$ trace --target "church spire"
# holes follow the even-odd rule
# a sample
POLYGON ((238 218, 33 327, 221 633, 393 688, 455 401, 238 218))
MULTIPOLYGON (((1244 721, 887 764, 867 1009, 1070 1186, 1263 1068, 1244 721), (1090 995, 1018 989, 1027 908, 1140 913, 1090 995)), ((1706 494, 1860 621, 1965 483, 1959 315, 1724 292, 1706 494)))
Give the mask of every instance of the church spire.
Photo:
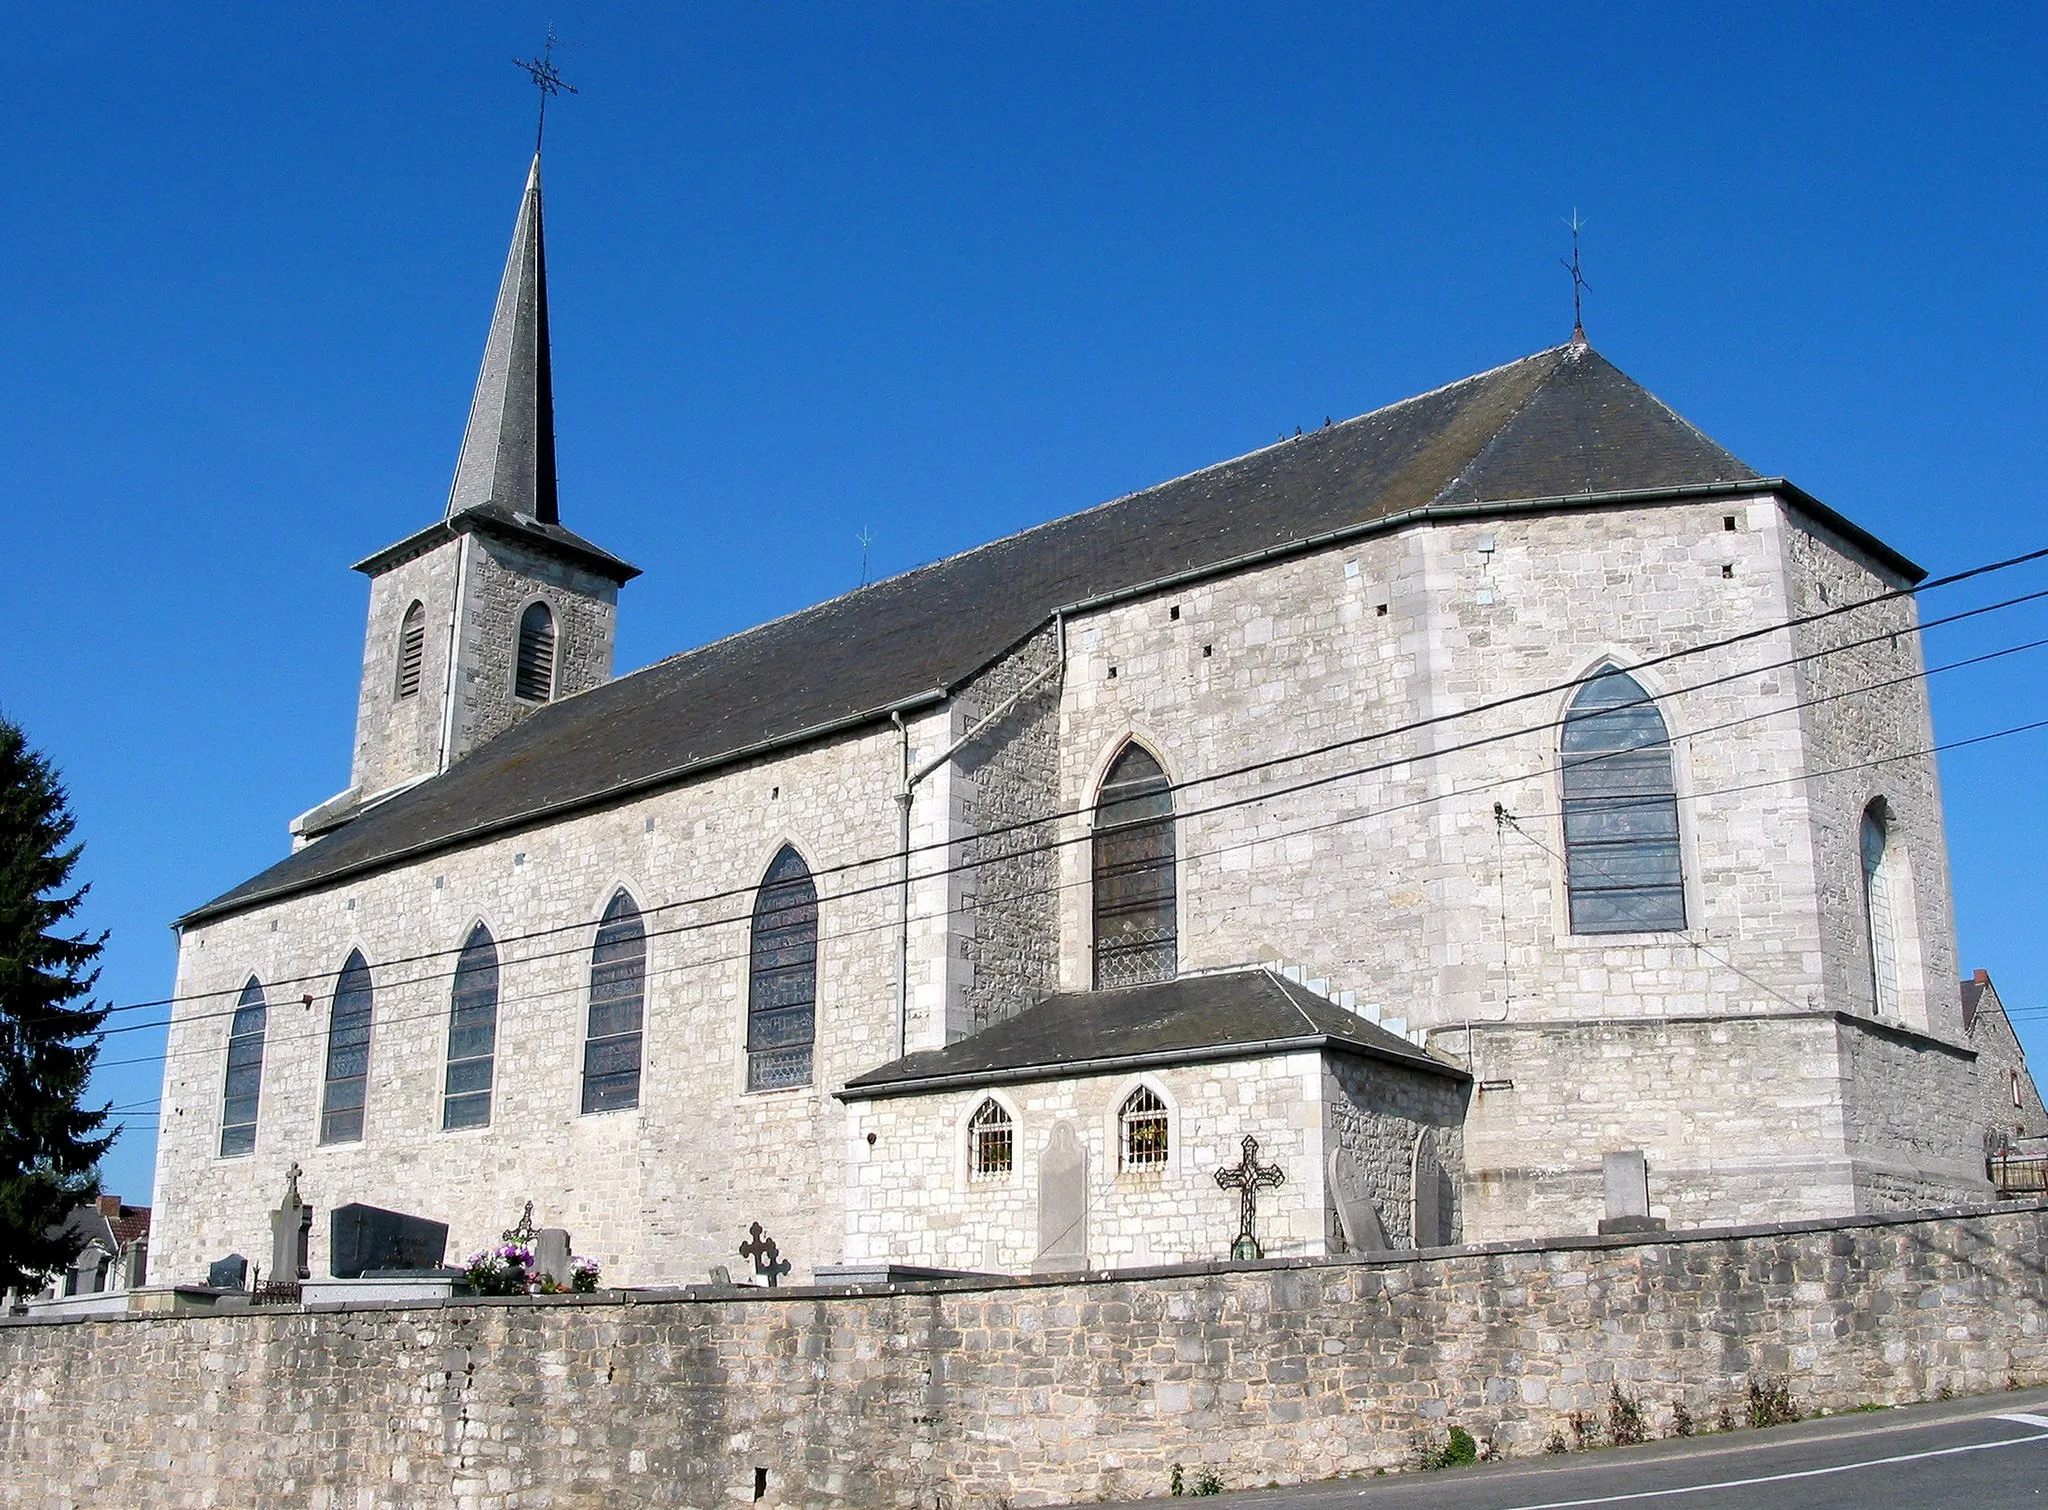
POLYGON ((541 160, 537 151, 525 186, 446 511, 447 519, 490 504, 513 514, 525 514, 545 524, 558 524, 554 423, 542 213, 541 160))

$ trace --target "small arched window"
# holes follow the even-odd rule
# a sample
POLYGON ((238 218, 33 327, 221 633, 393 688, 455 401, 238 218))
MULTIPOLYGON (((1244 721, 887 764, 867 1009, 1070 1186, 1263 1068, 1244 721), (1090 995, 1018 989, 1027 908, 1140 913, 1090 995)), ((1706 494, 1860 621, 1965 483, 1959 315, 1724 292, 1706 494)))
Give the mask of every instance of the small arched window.
POLYGON ((1132 743, 1119 755, 1106 776, 1097 801, 1092 846, 1095 986, 1102 988, 1173 979, 1177 972, 1175 841, 1171 786, 1156 759, 1145 748, 1132 743))
POLYGON ((224 1157, 248 1154, 254 1151, 267 1020, 267 1003, 261 983, 252 976, 240 993, 231 1021, 224 1085, 220 1153, 224 1157))
POLYGON ((402 700, 416 695, 420 691, 425 637, 425 616, 423 604, 415 599, 407 609, 402 620, 399 638, 396 683, 396 697, 402 700))
POLYGON ((642 1064, 642 1036, 647 940, 641 916, 631 897, 623 889, 614 895, 601 921, 592 954, 582 1102, 582 1112, 589 1113, 637 1107, 642 1064))
POLYGON ((1127 1170, 1157 1168, 1166 1164, 1169 1156, 1169 1116, 1167 1107, 1159 1095, 1148 1086, 1140 1086, 1127 1097, 1119 1111, 1119 1144, 1122 1167, 1127 1170))
POLYGON ((752 918, 748 1006, 748 1090, 762 1090, 809 1084, 811 1080, 817 986, 818 898, 808 868, 793 847, 785 845, 770 864, 757 895, 752 918))
POLYGON ((319 1141, 323 1144, 359 1141, 363 1138, 367 1080, 373 1011, 373 986, 370 972, 361 951, 353 951, 340 973, 331 1005, 319 1141))
POLYGON ((1629 675, 1612 669, 1595 674, 1574 697, 1565 718, 1561 746, 1564 829, 1572 933, 1591 934, 1684 930, 1686 915, 1672 752, 1666 726, 1649 694, 1629 675))
POLYGON ((488 928, 479 922, 468 936, 457 960, 452 988, 447 1062, 444 1089, 444 1131, 490 1124, 499 990, 499 964, 494 942, 488 928))
POLYGON ((550 699, 554 687, 556 635, 554 618, 546 603, 535 601, 522 612, 518 631, 514 688, 516 696, 527 701, 544 702, 550 699))
POLYGON ((992 1098, 984 1100, 969 1123, 969 1172, 976 1179, 1007 1177, 1014 1167, 1014 1127, 1011 1117, 998 1102, 992 1098))
POLYGON ((1894 865, 1888 808, 1883 799, 1876 799, 1864 811, 1860 826, 1860 850, 1866 917, 1866 936, 1872 972, 1874 1010, 1881 1018, 1898 1016, 1897 938, 1893 894, 1894 865))

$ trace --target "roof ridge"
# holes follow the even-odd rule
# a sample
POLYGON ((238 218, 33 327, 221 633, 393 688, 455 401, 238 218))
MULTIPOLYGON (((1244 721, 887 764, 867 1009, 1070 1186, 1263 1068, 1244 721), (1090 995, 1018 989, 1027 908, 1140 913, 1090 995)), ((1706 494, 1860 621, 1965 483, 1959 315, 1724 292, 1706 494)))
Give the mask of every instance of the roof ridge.
POLYGON ((1317 1023, 1288 987, 1293 984, 1268 964, 1260 967, 1270 981, 1279 987, 1281 995, 1309 1027, 1313 1033, 1328 1034, 1328 1028, 1317 1023))

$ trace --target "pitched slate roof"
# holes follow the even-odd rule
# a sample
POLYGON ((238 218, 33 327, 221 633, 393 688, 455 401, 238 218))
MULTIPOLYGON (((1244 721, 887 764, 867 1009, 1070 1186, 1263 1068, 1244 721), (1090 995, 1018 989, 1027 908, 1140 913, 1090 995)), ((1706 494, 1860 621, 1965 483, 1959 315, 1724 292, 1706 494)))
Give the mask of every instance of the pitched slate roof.
POLYGON ((1099 991, 1060 993, 946 1048, 907 1055, 855 1077, 837 1095, 848 1101, 1014 1082, 1047 1080, 1172 1064, 1187 1064, 1323 1049, 1353 1053, 1461 1081, 1471 1077, 1399 1037, 1264 968, 1099 991))
MULTIPOLYGON (((408 789, 179 920, 185 925, 433 851, 679 781, 710 766, 884 717, 950 691, 1048 620, 1056 609, 1292 549, 1335 535, 1511 501, 1642 495, 1763 483, 1805 499, 1779 479, 1763 479, 1587 346, 1574 342, 977 548, 683 654, 537 711, 439 776, 408 789)), ((1909 573, 1918 569, 1808 499, 1805 503, 1909 573)))

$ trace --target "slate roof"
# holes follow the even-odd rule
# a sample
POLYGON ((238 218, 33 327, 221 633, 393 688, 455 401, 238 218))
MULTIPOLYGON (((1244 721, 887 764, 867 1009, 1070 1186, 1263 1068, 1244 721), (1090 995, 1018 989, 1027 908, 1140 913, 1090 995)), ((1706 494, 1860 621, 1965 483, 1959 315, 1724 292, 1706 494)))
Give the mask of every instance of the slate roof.
POLYGON ((1758 475, 1585 345, 1571 343, 992 543, 652 665, 537 711, 445 772, 400 793, 178 921, 183 926, 390 864, 677 782, 717 764, 885 717, 951 691, 1065 607, 1289 551, 1332 536, 1530 499, 1548 506, 1765 484, 1807 507, 1913 577, 1919 569, 1784 482, 1758 475))
POLYGON ((946 1048, 910 1054, 854 1077, 837 1095, 848 1101, 1134 1069, 1328 1049, 1401 1064, 1449 1079, 1468 1080, 1470 1076, 1386 1030, 1267 969, 1182 977, 1165 982, 1108 990, 1060 993, 946 1048))

